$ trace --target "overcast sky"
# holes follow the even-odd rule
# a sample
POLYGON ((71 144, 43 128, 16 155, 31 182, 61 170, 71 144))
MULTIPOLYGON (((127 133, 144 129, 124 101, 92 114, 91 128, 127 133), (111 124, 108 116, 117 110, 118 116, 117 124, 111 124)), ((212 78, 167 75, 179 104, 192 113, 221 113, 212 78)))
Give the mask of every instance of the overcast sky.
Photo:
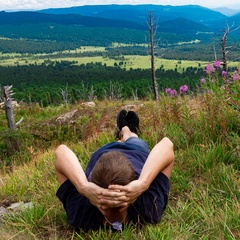
POLYGON ((92 1, 86 0, 0 0, 0 10, 21 10, 23 9, 36 10, 48 8, 56 8, 87 5, 111 4, 146 4, 169 5, 181 5, 192 4, 199 5, 212 8, 215 7, 223 6, 231 8, 238 7, 236 8, 240 9, 240 0, 229 0, 225 1, 217 0, 90 0, 92 1))

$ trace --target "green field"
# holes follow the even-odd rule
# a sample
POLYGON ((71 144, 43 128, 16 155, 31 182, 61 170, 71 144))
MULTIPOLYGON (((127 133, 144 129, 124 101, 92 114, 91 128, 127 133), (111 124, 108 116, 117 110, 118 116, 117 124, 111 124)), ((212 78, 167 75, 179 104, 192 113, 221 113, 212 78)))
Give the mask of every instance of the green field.
MULTIPOLYGON (((80 48, 73 50, 51 53, 53 54, 19 54, 15 53, 9 54, 0 54, 0 66, 16 66, 18 65, 41 64, 47 61, 73 61, 80 65, 92 62, 100 62, 109 66, 113 66, 120 63, 122 67, 126 68, 127 70, 131 68, 134 69, 140 68, 141 69, 147 69, 151 68, 150 56, 130 55, 126 55, 119 57, 122 59, 118 60, 112 59, 101 56, 87 57, 76 57, 73 55, 77 53, 92 52, 106 52, 105 47, 101 47, 87 46, 89 47, 80 48), (61 57, 58 55, 61 54, 61 57)), ((170 60, 162 58, 155 57, 155 69, 160 68, 160 66, 163 66, 165 70, 172 69, 176 69, 180 72, 188 67, 204 67, 208 62, 200 61, 176 60, 170 60)), ((232 67, 237 67, 237 62, 233 62, 228 65, 232 67)))

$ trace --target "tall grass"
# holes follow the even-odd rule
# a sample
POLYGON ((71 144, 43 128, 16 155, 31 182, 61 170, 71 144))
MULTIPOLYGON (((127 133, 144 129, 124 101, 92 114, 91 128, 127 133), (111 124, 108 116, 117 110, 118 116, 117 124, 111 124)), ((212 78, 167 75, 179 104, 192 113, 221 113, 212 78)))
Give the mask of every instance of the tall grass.
MULTIPOLYGON (((170 97, 162 97, 159 102, 145 101, 134 101, 141 121, 141 137, 146 140, 151 148, 164 136, 168 136, 173 142, 175 146, 176 161, 171 178, 171 192, 168 206, 163 215, 161 222, 155 226, 145 226, 139 230, 130 225, 121 233, 114 233, 107 229, 102 229, 96 232, 80 233, 75 232, 66 222, 66 215, 61 204, 54 194, 59 186, 56 178, 54 168, 54 150, 59 143, 66 143, 77 155, 81 163, 85 168, 92 153, 102 145, 114 140, 115 120, 118 111, 133 102, 109 101, 98 102, 95 108, 87 108, 81 105, 72 105, 49 109, 40 107, 32 109, 28 106, 22 106, 16 113, 16 117, 24 115, 24 120, 18 131, 18 138, 21 143, 21 149, 15 152, 10 152, 6 143, 1 145, 0 205, 7 206, 14 202, 32 202, 32 207, 10 214, 5 220, 0 223, 0 239, 230 239, 240 239, 239 203, 240 195, 239 191, 240 123, 239 111, 227 103, 228 95, 217 96, 213 93, 196 96, 170 97), (73 118, 60 124, 55 120, 60 116, 73 110, 77 110, 73 118)), ((0 112, 2 120, 4 113, 0 112)), ((0 136, 4 140, 4 133, 0 136)))

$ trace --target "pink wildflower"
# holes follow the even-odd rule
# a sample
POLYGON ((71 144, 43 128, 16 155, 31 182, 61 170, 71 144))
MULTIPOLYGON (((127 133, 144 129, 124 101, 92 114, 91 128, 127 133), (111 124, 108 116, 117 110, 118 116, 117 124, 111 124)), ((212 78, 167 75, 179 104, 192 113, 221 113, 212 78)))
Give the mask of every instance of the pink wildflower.
POLYGON ((177 96, 177 91, 175 90, 170 89, 172 88, 166 88, 165 91, 166 94, 169 95, 173 96, 177 96))
POLYGON ((171 88, 166 88, 165 91, 166 94, 170 94, 172 90, 171 88))
POLYGON ((235 70, 232 76, 233 81, 235 81, 240 80, 240 76, 238 72, 238 70, 235 70))
POLYGON ((170 95, 172 96, 176 96, 177 95, 177 91, 175 90, 171 90, 170 95))
POLYGON ((177 91, 175 90, 170 89, 172 88, 167 88, 166 87, 165 92, 167 95, 176 96, 177 95, 177 91))
POLYGON ((188 86, 186 85, 184 85, 180 87, 180 95, 185 94, 186 94, 188 90, 188 86))
POLYGON ((214 66, 218 68, 221 67, 221 62, 218 60, 214 62, 214 66))
POLYGON ((205 70, 207 74, 208 74, 215 71, 215 69, 211 64, 207 64, 206 66, 206 70, 205 70))
POLYGON ((222 71, 222 76, 224 76, 222 77, 227 76, 228 73, 226 71, 222 71))

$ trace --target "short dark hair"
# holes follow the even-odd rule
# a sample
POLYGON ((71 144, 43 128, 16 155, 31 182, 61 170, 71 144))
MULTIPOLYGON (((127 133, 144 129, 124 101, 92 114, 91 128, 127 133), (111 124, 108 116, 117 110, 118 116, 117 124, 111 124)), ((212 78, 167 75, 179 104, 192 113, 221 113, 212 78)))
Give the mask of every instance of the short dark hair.
POLYGON ((125 185, 136 179, 136 175, 128 159, 122 152, 118 151, 110 151, 105 153, 99 158, 92 171, 91 177, 91 181, 99 186, 103 188, 108 188, 108 186, 112 184, 125 185))

